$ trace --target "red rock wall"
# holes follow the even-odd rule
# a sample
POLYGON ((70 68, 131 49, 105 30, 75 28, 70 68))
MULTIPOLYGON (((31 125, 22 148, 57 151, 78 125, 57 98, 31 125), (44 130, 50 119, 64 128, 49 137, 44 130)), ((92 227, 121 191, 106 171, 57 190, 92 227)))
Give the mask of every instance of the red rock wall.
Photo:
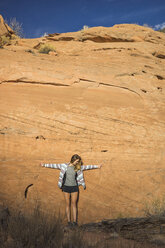
POLYGON ((119 216, 138 216, 143 215, 143 209, 146 200, 161 197, 164 191, 165 120, 164 81, 165 77, 164 68, 164 59, 151 55, 155 50, 162 54, 164 41, 161 37, 161 44, 144 41, 139 42, 112 42, 100 43, 89 41, 84 42, 72 41, 51 41, 56 47, 58 56, 38 53, 36 49, 34 54, 29 53, 24 50, 31 48, 43 39, 23 39, 5 48, 0 50, 0 141, 1 148, 0 153, 0 172, 1 176, 0 199, 10 206, 24 208, 31 207, 37 197, 47 210, 60 210, 65 215, 65 205, 63 193, 57 186, 59 171, 39 166, 40 162, 47 163, 56 163, 69 162, 72 155, 76 153, 81 156, 85 164, 103 164, 102 168, 84 172, 87 189, 80 187, 79 208, 79 221, 82 223, 100 220, 104 218, 115 218, 119 216), (24 196, 24 191, 29 184, 34 184, 29 188, 26 200, 24 196))

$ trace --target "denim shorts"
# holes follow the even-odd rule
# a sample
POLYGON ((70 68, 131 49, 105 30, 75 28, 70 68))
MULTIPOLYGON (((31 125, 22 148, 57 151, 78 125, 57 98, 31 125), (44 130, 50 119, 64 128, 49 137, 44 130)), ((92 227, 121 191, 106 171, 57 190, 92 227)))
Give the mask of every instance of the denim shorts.
POLYGON ((79 190, 79 189, 77 185, 75 186, 69 186, 63 185, 62 187, 62 191, 65 192, 69 193, 78 192, 79 190))

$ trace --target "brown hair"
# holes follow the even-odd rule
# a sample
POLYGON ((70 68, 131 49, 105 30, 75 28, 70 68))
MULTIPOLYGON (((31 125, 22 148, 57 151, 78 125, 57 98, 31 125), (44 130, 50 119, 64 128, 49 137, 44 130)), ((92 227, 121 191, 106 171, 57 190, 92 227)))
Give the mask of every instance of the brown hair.
POLYGON ((76 160, 79 159, 79 162, 74 166, 74 170, 77 171, 81 169, 81 165, 83 164, 81 157, 77 154, 74 154, 71 158, 70 162, 72 163, 76 160))

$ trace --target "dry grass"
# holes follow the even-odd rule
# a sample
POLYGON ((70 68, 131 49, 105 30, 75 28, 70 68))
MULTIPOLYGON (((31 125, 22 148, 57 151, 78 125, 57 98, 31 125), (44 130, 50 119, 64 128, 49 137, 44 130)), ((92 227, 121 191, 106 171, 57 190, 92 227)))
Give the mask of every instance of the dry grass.
POLYGON ((64 224, 63 217, 54 213, 45 214, 37 202, 33 209, 28 214, 21 211, 15 210, 11 212, 6 224, 7 225, 0 225, 0 247, 7 248, 67 248, 132 248, 147 248, 156 247, 149 244, 141 244, 136 242, 132 240, 126 240, 121 238, 117 236, 111 237, 108 233, 92 232, 84 231, 79 228, 66 229, 64 224))
POLYGON ((5 247, 9 248, 10 247, 14 248, 31 247, 37 247, 35 248, 44 247, 53 248, 60 247, 63 238, 62 221, 59 215, 58 219, 54 214, 47 216, 40 209, 38 204, 31 212, 31 214, 26 215, 19 211, 14 211, 9 218, 7 223, 7 227, 3 228, 1 226, 1 230, 0 241, 1 247, 5 247))
POLYGON ((4 45, 10 45, 11 43, 10 37, 8 37, 4 35, 3 34, 0 38, 0 45, 1 49, 4 45))
POLYGON ((12 40, 21 39, 21 37, 19 37, 19 36, 15 34, 11 34, 11 38, 12 40))
POLYGON ((152 216, 154 215, 162 217, 165 216, 165 195, 163 195, 162 198, 155 198, 153 199, 149 202, 145 202, 144 205, 145 205, 143 209, 143 211, 145 215, 145 216, 150 217, 148 216, 152 216))
POLYGON ((55 51, 54 52, 56 51, 54 47, 55 46, 53 46, 50 44, 42 44, 38 51, 39 53, 43 53, 48 54, 50 50, 51 51, 55 51))

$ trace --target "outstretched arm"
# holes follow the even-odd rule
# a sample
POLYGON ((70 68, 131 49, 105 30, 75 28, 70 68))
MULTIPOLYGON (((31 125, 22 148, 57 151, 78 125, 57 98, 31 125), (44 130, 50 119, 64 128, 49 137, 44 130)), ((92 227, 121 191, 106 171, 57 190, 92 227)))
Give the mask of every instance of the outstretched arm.
POLYGON ((81 170, 86 170, 99 168, 100 169, 102 165, 82 165, 81 168, 81 170))
POLYGON ((49 163, 51 164, 44 163, 39 164, 43 167, 46 167, 56 169, 61 169, 63 165, 64 164, 53 164, 49 163))

